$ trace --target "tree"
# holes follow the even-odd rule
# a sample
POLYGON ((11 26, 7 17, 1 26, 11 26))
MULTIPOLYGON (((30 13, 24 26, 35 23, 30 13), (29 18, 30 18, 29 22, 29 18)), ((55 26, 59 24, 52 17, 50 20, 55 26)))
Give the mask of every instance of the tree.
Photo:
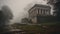
POLYGON ((53 6, 54 14, 57 18, 57 21, 60 21, 60 0, 48 0, 48 2, 47 3, 53 6))
POLYGON ((56 0, 59 1, 55 3, 55 11, 58 21, 60 21, 60 1, 56 0))
POLYGON ((4 24, 6 23, 3 23, 3 20, 4 16, 2 11, 0 9, 0 32, 4 31, 3 30, 4 24))
POLYGON ((13 15, 9 7, 7 6, 2 6, 2 10, 0 10, 0 33, 8 30, 7 29, 6 27, 9 27, 5 24, 8 24, 11 18, 12 20, 13 16, 13 15))
POLYGON ((3 23, 3 18, 4 16, 1 10, 0 11, 0 26, 3 25, 2 21, 3 23))
POLYGON ((13 17, 13 15, 9 7, 7 6, 2 6, 2 11, 4 15, 4 22, 7 22, 5 23, 9 22, 9 19, 10 21, 13 17))
POLYGON ((28 18, 24 18, 20 21, 23 23, 28 23, 29 22, 28 18))

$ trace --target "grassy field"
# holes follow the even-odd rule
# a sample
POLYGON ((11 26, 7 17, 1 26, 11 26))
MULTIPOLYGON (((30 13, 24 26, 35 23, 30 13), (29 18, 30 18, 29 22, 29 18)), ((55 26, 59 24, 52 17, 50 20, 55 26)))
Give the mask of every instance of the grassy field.
POLYGON ((22 24, 15 25, 15 26, 17 29, 21 29, 27 32, 46 32, 47 30, 48 29, 49 29, 53 26, 54 27, 59 24, 55 23, 42 23, 39 25, 34 25, 22 24))

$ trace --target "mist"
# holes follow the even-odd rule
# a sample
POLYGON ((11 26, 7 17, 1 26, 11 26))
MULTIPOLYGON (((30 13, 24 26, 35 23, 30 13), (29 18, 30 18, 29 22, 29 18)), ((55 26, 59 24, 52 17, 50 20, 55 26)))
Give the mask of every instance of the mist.
POLYGON ((11 10, 13 14, 14 15, 12 21, 11 19, 11 23, 17 23, 15 22, 20 23, 21 19, 25 17, 28 17, 28 10, 33 6, 35 6, 33 5, 37 3, 40 4, 45 4, 45 6, 47 1, 40 0, 36 1, 38 0, 0 0, 0 10, 2 6, 5 5, 9 6, 9 7, 11 10))

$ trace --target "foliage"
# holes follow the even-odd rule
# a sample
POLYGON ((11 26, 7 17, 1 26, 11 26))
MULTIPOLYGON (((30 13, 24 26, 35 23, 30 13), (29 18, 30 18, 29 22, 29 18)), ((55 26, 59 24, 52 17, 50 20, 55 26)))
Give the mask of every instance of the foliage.
POLYGON ((22 18, 21 23, 28 23, 29 22, 28 18, 22 18))
POLYGON ((49 0, 47 3, 53 6, 54 14, 57 18, 57 21, 60 21, 60 0, 49 0))
POLYGON ((1 11, 0 9, 0 33, 8 30, 9 29, 5 28, 9 26, 5 26, 10 22, 10 19, 12 19, 13 15, 10 11, 11 11, 9 7, 7 6, 2 6, 1 10, 2 9, 1 11))

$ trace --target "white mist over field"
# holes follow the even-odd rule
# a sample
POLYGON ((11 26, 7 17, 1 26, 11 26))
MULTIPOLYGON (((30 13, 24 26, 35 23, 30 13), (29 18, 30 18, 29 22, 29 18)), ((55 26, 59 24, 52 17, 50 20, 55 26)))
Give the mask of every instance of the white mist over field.
POLYGON ((42 4, 46 4, 46 1, 40 0, 0 0, 0 9, 2 5, 6 5, 9 6, 12 11, 12 12, 14 16, 11 23, 20 22, 22 18, 27 17, 28 17, 28 12, 27 12, 29 8, 30 8, 36 3, 42 4))

